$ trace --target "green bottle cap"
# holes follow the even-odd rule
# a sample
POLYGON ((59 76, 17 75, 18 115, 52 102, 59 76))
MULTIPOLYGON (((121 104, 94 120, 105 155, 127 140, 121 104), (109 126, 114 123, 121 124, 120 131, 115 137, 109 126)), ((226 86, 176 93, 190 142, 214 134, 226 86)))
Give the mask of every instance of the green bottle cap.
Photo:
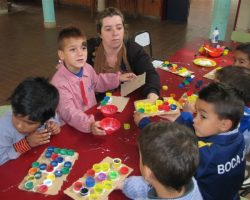
POLYGON ((31 190, 34 186, 33 182, 32 181, 28 181, 24 184, 24 188, 27 190, 31 190))

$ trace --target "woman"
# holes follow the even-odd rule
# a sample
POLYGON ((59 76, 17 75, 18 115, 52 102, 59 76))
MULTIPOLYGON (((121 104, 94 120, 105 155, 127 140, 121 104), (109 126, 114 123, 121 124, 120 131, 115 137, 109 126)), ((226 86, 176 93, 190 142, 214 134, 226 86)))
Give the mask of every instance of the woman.
MULTIPOLYGON (((146 83, 142 94, 151 100, 155 100, 159 98, 160 86, 160 81, 159 76, 152 65, 150 56, 146 53, 142 47, 133 41, 124 39, 124 16, 117 8, 109 7, 99 14, 97 21, 97 31, 100 37, 87 40, 88 54, 87 62, 92 65, 97 73, 111 72, 115 72, 119 71, 124 72, 131 71, 137 75, 144 74, 142 73, 146 72, 146 83)), ((100 96, 98 99, 100 100, 100 96)))

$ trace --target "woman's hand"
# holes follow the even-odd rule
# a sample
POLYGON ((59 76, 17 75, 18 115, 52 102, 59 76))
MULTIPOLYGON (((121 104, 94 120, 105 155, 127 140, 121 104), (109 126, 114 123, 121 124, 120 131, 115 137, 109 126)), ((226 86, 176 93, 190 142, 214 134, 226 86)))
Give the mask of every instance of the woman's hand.
POLYGON ((101 136, 102 135, 106 135, 106 133, 102 128, 101 130, 100 123, 101 122, 97 121, 93 123, 92 122, 91 128, 92 134, 95 135, 100 135, 101 136))
POLYGON ((121 81, 119 82, 124 82, 129 81, 135 78, 137 76, 133 73, 123 73, 125 74, 121 74, 119 80, 121 81))
POLYGON ((159 97, 156 93, 150 93, 147 95, 147 99, 151 102, 154 103, 159 97))
POLYGON ((50 142, 50 136, 52 134, 45 129, 44 130, 38 131, 33 132, 26 136, 26 139, 28 143, 31 146, 29 147, 34 147, 45 144, 50 142))

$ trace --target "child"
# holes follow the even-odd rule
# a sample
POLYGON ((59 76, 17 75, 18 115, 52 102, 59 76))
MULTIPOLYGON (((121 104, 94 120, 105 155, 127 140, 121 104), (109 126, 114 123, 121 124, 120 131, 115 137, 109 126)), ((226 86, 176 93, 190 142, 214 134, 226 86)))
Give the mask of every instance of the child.
MULTIPOLYGON (((215 200, 224 199, 239 199, 238 191, 244 179, 245 161, 245 145, 243 136, 239 131, 237 127, 242 116, 243 116, 244 102, 236 90, 229 86, 221 83, 212 83, 202 89, 198 94, 198 98, 195 105, 196 111, 196 115, 194 119, 191 113, 183 112, 176 120, 176 122, 185 124, 193 127, 198 138, 199 142, 200 163, 195 175, 200 190, 204 199, 211 199, 215 200)), ((143 119, 138 122, 143 121, 143 119)))
POLYGON ((56 86, 60 94, 60 98, 59 105, 57 109, 59 115, 64 122, 83 132, 91 132, 96 135, 105 135, 105 131, 100 129, 99 122, 95 122, 94 115, 88 115, 83 112, 96 105, 95 92, 104 92, 118 87, 121 81, 127 81, 132 79, 136 76, 132 73, 119 74, 121 73, 102 73, 97 75, 92 67, 86 63, 87 55, 86 37, 81 32, 78 28, 72 27, 64 28, 59 34, 58 39, 58 55, 61 61, 57 67, 57 71, 52 79, 52 84, 56 86))
POLYGON ((171 199, 182 200, 186 199, 191 200, 201 200, 202 198, 197 185, 196 181, 192 178, 197 168, 199 160, 199 155, 196 137, 190 129, 180 124, 167 122, 160 122, 156 123, 152 123, 143 130, 139 137, 140 166, 140 170, 143 177, 139 177, 133 176, 126 179, 122 188, 123 193, 128 197, 132 199, 171 199))
POLYGON ((250 43, 245 43, 238 45, 236 48, 234 55, 234 61, 235 59, 234 64, 236 66, 241 66, 243 67, 250 68, 250 43))
POLYGON ((250 101, 250 69, 243 67, 232 66, 228 66, 221 69, 216 72, 215 77, 217 81, 222 82, 228 84, 233 87, 240 91, 243 97, 245 104, 244 111, 244 115, 240 122, 240 126, 239 130, 243 133, 245 141, 245 144, 247 148, 245 152, 247 155, 250 151, 250 108, 246 106, 248 105, 249 105, 250 101))
POLYGON ((55 112, 59 99, 59 95, 57 89, 53 85, 49 84, 47 80, 43 78, 38 77, 36 78, 28 78, 19 84, 10 97, 11 104, 12 110, 4 114, 0 119, 0 137, 1 135, 0 144, 0 166, 9 160, 18 158, 22 154, 34 147, 51 142, 50 141, 50 136, 56 134, 60 133, 60 127, 56 122, 52 121, 47 121, 51 118, 55 116, 55 112))

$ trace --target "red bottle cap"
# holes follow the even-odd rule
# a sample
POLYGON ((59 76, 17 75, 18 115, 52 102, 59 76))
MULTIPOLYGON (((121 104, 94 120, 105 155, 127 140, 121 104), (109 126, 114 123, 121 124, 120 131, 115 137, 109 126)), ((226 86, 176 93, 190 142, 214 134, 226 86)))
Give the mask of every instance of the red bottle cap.
POLYGON ((189 90, 186 92, 187 96, 190 96, 194 93, 190 90, 189 90))
POLYGON ((44 193, 48 190, 48 186, 44 185, 40 185, 37 190, 39 191, 37 192, 44 193))
POLYGON ((93 169, 89 169, 88 171, 87 169, 86 175, 90 177, 93 177, 95 175, 95 171, 93 169))
POLYGON ((58 154, 53 153, 51 157, 52 161, 53 160, 57 159, 58 155, 58 154))
POLYGON ((122 167, 121 166, 120 173, 124 175, 128 173, 129 170, 128 167, 124 167, 126 166, 122 167))
POLYGON ((83 187, 83 183, 79 181, 78 181, 74 183, 73 186, 75 191, 81 191, 79 190, 83 187))
POLYGON ((54 168, 52 165, 48 165, 46 168, 47 173, 48 172, 52 172, 54 168))

